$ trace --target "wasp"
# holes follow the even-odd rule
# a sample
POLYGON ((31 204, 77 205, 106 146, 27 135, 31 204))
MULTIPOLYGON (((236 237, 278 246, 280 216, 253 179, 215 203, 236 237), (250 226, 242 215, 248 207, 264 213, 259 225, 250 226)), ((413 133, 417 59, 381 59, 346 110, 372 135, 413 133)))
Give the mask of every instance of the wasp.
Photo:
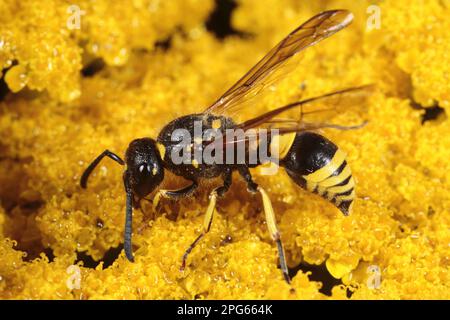
POLYGON ((80 182, 82 188, 86 188, 89 176, 105 156, 126 167, 122 175, 126 196, 126 204, 124 238, 124 248, 126 257, 133 262, 134 258, 132 250, 132 211, 139 206, 139 201, 157 190, 153 200, 155 210, 163 198, 178 200, 192 195, 202 180, 221 178, 222 184, 211 191, 201 232, 187 249, 182 258, 181 271, 185 268, 188 255, 210 229, 216 205, 217 199, 223 197, 232 185, 232 174, 237 171, 246 183, 248 191, 261 196, 267 224, 271 237, 277 246, 281 270, 286 281, 290 282, 281 236, 277 228, 274 210, 267 192, 255 182, 249 169, 266 164, 267 160, 259 158, 251 163, 245 156, 244 161, 223 163, 218 161, 206 162, 195 157, 196 151, 201 151, 212 146, 220 146, 225 153, 236 148, 240 143, 245 142, 244 155, 263 147, 277 147, 278 153, 272 159, 278 160, 278 166, 284 168, 288 175, 297 185, 330 201, 346 216, 350 213, 355 195, 355 183, 344 152, 332 142, 315 131, 322 128, 351 129, 358 128, 363 125, 345 127, 322 122, 307 122, 304 116, 322 111, 318 109, 305 112, 304 108, 329 101, 334 98, 340 100, 343 96, 364 90, 366 86, 350 88, 295 102, 261 114, 248 120, 237 122, 233 116, 246 108, 244 102, 264 91, 281 79, 280 72, 298 53, 343 29, 353 21, 353 14, 345 10, 334 10, 323 12, 311 18, 296 29, 280 42, 214 103, 201 113, 185 115, 174 120, 163 127, 156 139, 146 137, 133 140, 127 148, 124 160, 116 154, 108 150, 101 153, 86 169, 82 175, 80 182), (166 190, 158 188, 164 179, 165 169, 189 181, 189 185, 177 190, 166 190), (263 139, 261 132, 257 130, 243 139, 229 138, 236 130, 264 129, 266 133, 263 139), (173 156, 181 151, 190 151, 183 161, 175 161, 173 156), (190 135, 190 139, 181 139, 177 132, 181 131, 190 135), (298 115, 285 118, 279 117, 293 111, 298 115), (197 124, 201 124, 200 135, 195 133, 197 124), (204 134, 211 131, 219 133, 220 138, 216 135, 204 134), (252 145, 249 141, 251 137, 255 138, 252 145))

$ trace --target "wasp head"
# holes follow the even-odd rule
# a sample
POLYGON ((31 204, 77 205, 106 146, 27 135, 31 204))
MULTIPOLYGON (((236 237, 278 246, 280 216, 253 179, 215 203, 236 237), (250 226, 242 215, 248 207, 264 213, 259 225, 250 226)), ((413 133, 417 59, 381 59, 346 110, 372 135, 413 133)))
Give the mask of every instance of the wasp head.
POLYGON ((125 160, 127 167, 124 175, 125 183, 138 198, 143 198, 153 191, 162 181, 164 177, 164 171, 160 154, 154 140, 150 138, 142 138, 134 140, 130 143, 125 156, 125 160))

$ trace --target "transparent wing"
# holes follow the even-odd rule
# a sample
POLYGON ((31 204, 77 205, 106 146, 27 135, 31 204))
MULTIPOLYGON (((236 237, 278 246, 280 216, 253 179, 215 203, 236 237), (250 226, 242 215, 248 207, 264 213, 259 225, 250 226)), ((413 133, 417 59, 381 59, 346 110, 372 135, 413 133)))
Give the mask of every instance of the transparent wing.
POLYGON ((313 17, 292 32, 277 45, 267 54, 236 83, 227 91, 214 103, 203 112, 217 114, 228 114, 235 113, 243 102, 255 96, 263 90, 266 89, 285 76, 290 71, 286 67, 291 64, 286 63, 294 56, 306 48, 330 36, 349 25, 353 18, 352 13, 346 10, 333 10, 323 12, 313 17))
POLYGON ((375 85, 364 85, 364 86, 349 88, 292 103, 267 112, 254 118, 238 124, 235 129, 224 135, 223 139, 214 142, 218 147, 221 143, 226 147, 232 146, 252 138, 260 139, 260 134, 270 134, 270 130, 264 132, 259 129, 274 129, 278 130, 278 134, 285 134, 295 132, 309 131, 327 128, 342 130, 348 130, 362 128, 367 122, 367 120, 347 124, 333 123, 333 118, 340 115, 344 112, 353 111, 359 115, 358 120, 365 117, 367 109, 367 100, 371 95, 375 89, 375 85), (230 136, 235 134, 236 129, 240 129, 246 134, 237 138, 230 136))
MULTIPOLYGON (((287 126, 292 127, 293 124, 300 128, 308 123, 323 123, 329 121, 334 117, 351 110, 360 113, 365 113, 367 104, 366 99, 373 93, 374 85, 365 85, 363 86, 349 88, 333 92, 320 96, 310 98, 292 103, 267 112, 247 121, 241 123, 236 127, 245 130, 258 127, 275 128, 279 128, 287 126)), ((336 127, 346 127, 342 125, 336 125, 336 127)), ((351 128, 354 125, 346 125, 351 128)))

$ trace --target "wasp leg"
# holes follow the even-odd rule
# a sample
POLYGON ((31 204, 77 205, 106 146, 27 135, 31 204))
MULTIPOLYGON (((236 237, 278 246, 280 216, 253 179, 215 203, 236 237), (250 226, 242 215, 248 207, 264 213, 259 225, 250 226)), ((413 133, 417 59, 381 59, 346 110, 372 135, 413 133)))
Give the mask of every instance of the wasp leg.
POLYGON ((250 192, 254 193, 259 192, 262 197, 266 220, 267 225, 272 239, 276 242, 277 246, 281 270, 282 268, 283 275, 287 283, 290 284, 290 279, 288 273, 287 265, 284 251, 283 246, 281 241, 281 237, 276 225, 275 214, 272 206, 271 201, 267 194, 265 190, 256 184, 253 180, 249 170, 247 166, 243 166, 238 168, 240 174, 244 179, 247 183, 247 188, 250 192))
POLYGON ((266 222, 272 239, 276 242, 277 246, 280 263, 280 265, 284 278, 289 285, 290 283, 290 278, 288 274, 288 270, 286 262, 285 255, 282 243, 280 234, 277 228, 276 223, 274 211, 269 197, 264 189, 258 186, 258 190, 262 197, 265 214, 266 222))
POLYGON ((129 261, 134 262, 134 259, 132 249, 132 217, 133 203, 134 203, 132 190, 129 184, 129 178, 128 173, 129 172, 125 171, 123 177, 126 194, 126 213, 125 217, 124 240, 124 248, 126 257, 129 261))
POLYGON ((157 192, 153 200, 153 208, 156 212, 156 210, 161 200, 161 198, 167 198, 175 200, 190 196, 197 189, 198 185, 197 181, 192 181, 192 184, 186 187, 176 190, 166 190, 162 189, 157 192))
POLYGON ((240 174, 244 179, 247 183, 247 188, 249 192, 254 193, 258 192, 258 186, 253 180, 248 167, 246 166, 242 166, 238 168, 238 170, 240 174))
POLYGON ((89 177, 92 172, 102 159, 106 156, 110 158, 115 161, 121 165, 125 164, 123 160, 117 155, 109 150, 106 150, 100 154, 88 167, 84 172, 80 180, 80 184, 82 188, 86 188, 87 186, 87 182, 89 177))
POLYGON ((232 181, 232 170, 227 168, 223 176, 224 181, 223 185, 213 190, 210 195, 210 199, 209 203, 204 220, 201 233, 193 242, 188 248, 183 255, 182 259, 182 263, 180 268, 180 272, 184 270, 186 265, 186 261, 188 256, 194 248, 205 235, 205 234, 209 232, 212 222, 217 200, 218 197, 222 197, 229 189, 231 185, 232 181))

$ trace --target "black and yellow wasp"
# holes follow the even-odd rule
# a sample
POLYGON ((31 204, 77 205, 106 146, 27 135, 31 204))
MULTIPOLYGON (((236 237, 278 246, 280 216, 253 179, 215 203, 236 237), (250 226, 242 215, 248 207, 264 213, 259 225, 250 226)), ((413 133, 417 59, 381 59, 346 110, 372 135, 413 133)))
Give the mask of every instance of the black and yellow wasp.
MULTIPOLYGON (((347 89, 296 102, 265 113, 237 124, 231 115, 243 110, 244 102, 270 87, 281 78, 279 73, 290 59, 303 50, 332 35, 349 25, 354 16, 346 10, 324 11, 313 17, 292 32, 259 61, 256 65, 214 103, 202 113, 186 115, 176 119, 164 126, 156 140, 147 137, 134 140, 130 143, 125 155, 125 161, 107 149, 97 157, 84 172, 80 182, 82 187, 86 189, 88 177, 105 155, 125 167, 123 178, 126 195, 126 211, 124 245, 126 256, 130 261, 134 260, 132 249, 132 209, 138 207, 139 201, 155 190, 164 179, 164 170, 168 170, 177 175, 190 181, 190 185, 178 190, 158 190, 153 200, 155 209, 162 198, 178 199, 192 195, 202 179, 223 178, 223 184, 210 192, 210 202, 207 208, 202 231, 189 247, 183 256, 181 270, 185 267, 187 256, 201 239, 210 230, 217 199, 228 191, 232 183, 232 172, 237 171, 246 182, 249 192, 261 194, 268 228, 271 236, 277 245, 281 269, 286 281, 290 283, 282 242, 276 223, 273 207, 266 191, 253 181, 249 168, 264 164, 264 159, 259 159, 254 163, 245 162, 235 163, 204 163, 191 154, 188 162, 174 163, 173 154, 178 150, 202 150, 213 143, 224 147, 225 152, 236 147, 240 139, 225 139, 233 130, 266 129, 276 129, 276 134, 269 134, 267 139, 262 139, 257 130, 256 149, 263 144, 279 147, 277 156, 279 167, 283 167, 295 183, 309 191, 318 194, 331 202, 346 215, 350 212, 355 195, 354 181, 344 153, 334 143, 313 131, 322 128, 350 129, 362 126, 345 127, 321 122, 306 122, 304 108, 319 102, 324 104, 337 98, 363 91, 366 86, 347 89), (182 142, 173 134, 178 129, 182 129, 191 134, 192 139, 182 142), (279 118, 279 116, 296 109, 301 118, 279 118), (208 130, 215 130, 222 134, 223 139, 202 135, 208 130), (196 136, 194 131, 195 123, 202 123, 202 131, 200 136, 196 136)), ((247 154, 250 150, 247 144, 246 149, 247 154)), ((311 114, 317 111, 312 108, 311 114)))

